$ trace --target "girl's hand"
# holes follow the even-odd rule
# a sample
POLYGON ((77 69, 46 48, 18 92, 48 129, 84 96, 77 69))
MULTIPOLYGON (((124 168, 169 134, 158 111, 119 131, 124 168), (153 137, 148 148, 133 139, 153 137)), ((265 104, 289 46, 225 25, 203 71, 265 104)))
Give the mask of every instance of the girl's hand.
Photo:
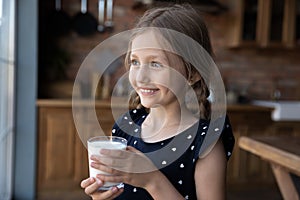
POLYGON ((162 175, 153 164, 149 158, 139 151, 134 148, 135 147, 128 146, 126 151, 122 150, 114 150, 102 149, 99 156, 94 155, 90 157, 92 161, 91 166, 96 169, 109 173, 111 175, 102 175, 98 174, 97 178, 104 181, 113 182, 121 182, 129 184, 138 187, 146 188, 157 175, 162 175))
POLYGON ((96 178, 103 181, 114 182, 121 182, 129 184, 136 187, 140 187, 146 189, 153 198, 157 200, 163 200, 168 199, 181 200, 185 198, 177 191, 170 181, 158 170, 149 158, 139 151, 132 147, 128 146, 126 151, 122 150, 114 150, 102 149, 99 156, 93 155, 90 159, 92 160, 91 165, 94 168, 109 173, 109 175, 104 175, 98 174, 96 178))
POLYGON ((109 190, 105 191, 98 190, 99 187, 103 186, 103 181, 100 180, 92 177, 86 179, 81 182, 81 186, 85 191, 86 194, 92 197, 93 200, 110 200, 115 198, 120 195, 123 191, 123 189, 118 189, 117 187, 113 187, 109 190))

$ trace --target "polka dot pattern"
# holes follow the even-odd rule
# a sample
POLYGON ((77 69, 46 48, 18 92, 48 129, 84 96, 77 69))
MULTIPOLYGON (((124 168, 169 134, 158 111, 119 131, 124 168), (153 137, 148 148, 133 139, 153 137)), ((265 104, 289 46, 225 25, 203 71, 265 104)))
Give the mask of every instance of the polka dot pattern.
MULTIPOLYGON (((194 170, 197 162, 200 149, 205 138, 210 134, 219 134, 223 142, 227 159, 231 156, 234 143, 234 139, 229 121, 226 117, 225 127, 218 127, 214 126, 210 127, 209 123, 205 121, 197 124, 197 133, 188 130, 184 131, 177 136, 182 138, 182 143, 179 145, 169 145, 172 139, 163 140, 156 143, 147 143, 142 140, 140 136, 141 132, 141 125, 147 116, 147 112, 142 109, 134 109, 120 118, 119 123, 113 126, 112 133, 118 136, 126 138, 128 141, 128 145, 133 146, 142 152, 155 152, 163 148, 168 147, 165 154, 158 153, 156 159, 158 159, 157 166, 160 170, 169 180, 185 199, 197 199, 194 181, 194 170), (178 153, 182 154, 174 161, 170 162, 170 157, 178 153), (185 143, 190 145, 182 152, 181 150, 185 143), (126 126, 126 131, 122 130, 126 126), (207 132, 210 130, 211 128, 211 132, 207 132)), ((127 184, 125 184, 124 192, 115 199, 120 200, 129 199, 138 200, 142 199, 148 200, 153 199, 147 191, 142 188, 135 187, 127 184)))

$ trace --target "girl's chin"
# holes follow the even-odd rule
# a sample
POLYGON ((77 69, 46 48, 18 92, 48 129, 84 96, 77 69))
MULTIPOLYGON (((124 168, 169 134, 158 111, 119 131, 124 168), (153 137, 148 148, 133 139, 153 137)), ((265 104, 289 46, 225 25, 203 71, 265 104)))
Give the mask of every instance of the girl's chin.
POLYGON ((149 109, 151 108, 155 108, 160 107, 160 104, 155 103, 145 102, 141 101, 142 106, 149 109))
POLYGON ((146 108, 151 108, 153 106, 151 104, 147 103, 141 102, 142 106, 146 108))

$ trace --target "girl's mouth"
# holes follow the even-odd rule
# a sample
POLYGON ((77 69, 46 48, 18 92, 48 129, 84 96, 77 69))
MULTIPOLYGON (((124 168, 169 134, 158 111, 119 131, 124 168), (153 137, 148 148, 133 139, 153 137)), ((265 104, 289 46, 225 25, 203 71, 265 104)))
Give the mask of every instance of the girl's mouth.
POLYGON ((140 91, 142 95, 146 96, 150 96, 155 94, 159 89, 154 89, 144 88, 140 88, 140 91))

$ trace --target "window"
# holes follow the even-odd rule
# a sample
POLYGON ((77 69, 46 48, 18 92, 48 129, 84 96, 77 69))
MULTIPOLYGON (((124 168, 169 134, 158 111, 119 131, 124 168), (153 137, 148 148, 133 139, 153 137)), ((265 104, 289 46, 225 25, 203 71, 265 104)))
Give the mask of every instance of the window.
POLYGON ((14 133, 13 129, 14 125, 13 125, 14 81, 14 70, 15 66, 14 59, 14 32, 15 20, 14 16, 15 12, 14 7, 15 3, 11 0, 0 0, 0 67, 0 200, 6 200, 11 199, 12 188, 13 150, 13 139, 14 133))

